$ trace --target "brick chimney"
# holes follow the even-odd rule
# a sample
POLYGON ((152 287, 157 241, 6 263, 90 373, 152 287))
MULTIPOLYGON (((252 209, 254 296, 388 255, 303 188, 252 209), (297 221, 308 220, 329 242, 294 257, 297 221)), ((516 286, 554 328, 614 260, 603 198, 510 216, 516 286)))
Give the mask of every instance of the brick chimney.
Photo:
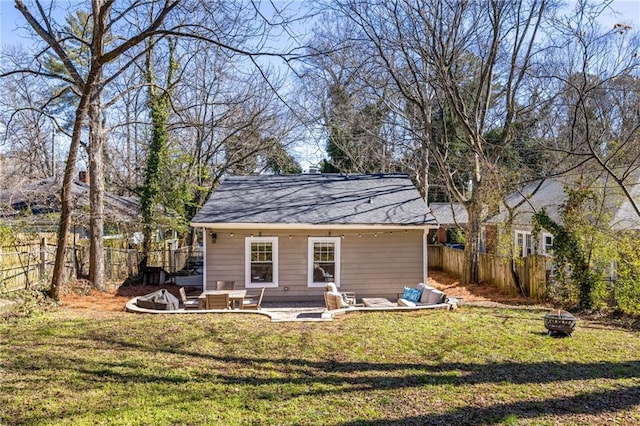
POLYGON ((79 181, 88 185, 90 182, 90 180, 89 175, 87 171, 79 171, 78 175, 78 179, 79 181))

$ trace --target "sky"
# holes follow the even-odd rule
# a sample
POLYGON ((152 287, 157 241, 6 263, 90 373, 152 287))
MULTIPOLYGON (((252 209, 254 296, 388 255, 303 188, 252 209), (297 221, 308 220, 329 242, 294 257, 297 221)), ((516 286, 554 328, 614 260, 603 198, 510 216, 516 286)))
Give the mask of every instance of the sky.
MULTIPOLYGON (((17 44, 21 44, 28 47, 31 41, 25 28, 27 24, 24 18, 14 6, 14 0, 0 0, 0 49, 7 45, 17 44)), ((640 0, 613 0, 612 4, 612 8, 617 13, 608 13, 602 17, 602 24, 604 28, 609 28, 618 23, 630 24, 633 29, 640 29, 640 0)), ((324 157, 321 147, 312 145, 298 148, 306 151, 297 153, 299 156, 308 160, 302 161, 304 169, 324 157)), ((55 0, 61 15, 57 18, 63 19, 65 10, 69 9, 70 5, 83 3, 90 4, 88 0, 83 1, 77 0, 55 0)), ((45 7, 51 3, 46 0, 42 0, 42 3, 45 7)), ((568 2, 569 7, 576 2, 572 0, 568 2)), ((28 6, 31 0, 24 0, 28 6)))
MULTIPOLYGON (((15 7, 13 0, 0 0, 0 45, 17 43, 28 44, 30 39, 25 38, 25 31, 19 28, 26 25, 25 20, 15 7)), ((603 25, 609 26, 621 21, 635 28, 640 28, 640 0, 613 0, 612 4, 612 8, 618 12, 617 16, 608 15, 603 17, 603 25)), ((61 5, 63 11, 70 4, 74 4, 83 3, 82 1, 62 0, 55 1, 61 5)), ((48 4, 48 0, 43 0, 42 4, 48 4)), ((30 1, 24 0, 26 4, 30 1)), ((570 0, 569 4, 574 3, 570 0)))

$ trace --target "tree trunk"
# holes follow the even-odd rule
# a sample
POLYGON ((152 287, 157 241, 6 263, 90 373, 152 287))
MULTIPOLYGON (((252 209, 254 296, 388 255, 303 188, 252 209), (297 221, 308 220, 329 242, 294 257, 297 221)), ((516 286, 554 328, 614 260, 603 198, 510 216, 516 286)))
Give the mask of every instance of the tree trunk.
POLYGON ((76 109, 73 129, 61 192, 61 214, 58 232, 58 242, 50 294, 57 300, 64 277, 65 257, 71 222, 72 208, 71 190, 76 171, 77 152, 80 144, 84 123, 90 113, 90 146, 89 150, 91 186, 90 197, 91 212, 90 229, 92 237, 91 242, 90 277, 99 288, 104 284, 103 239, 104 206, 103 208, 104 186, 103 157, 105 138, 102 121, 102 107, 100 99, 103 88, 102 73, 106 64, 112 63, 128 51, 156 33, 171 11, 179 5, 180 1, 165 1, 159 11, 151 16, 151 20, 144 31, 134 32, 133 36, 124 39, 111 33, 114 29, 112 24, 126 16, 135 16, 143 2, 134 2, 122 11, 123 15, 111 18, 110 11, 114 3, 112 0, 91 0, 91 19, 83 35, 74 35, 74 39, 81 45, 89 48, 87 55, 91 58, 83 57, 80 61, 74 44, 72 49, 61 40, 69 41, 68 35, 52 31, 58 27, 53 19, 44 13, 40 3, 36 2, 40 21, 33 16, 22 0, 15 0, 15 6, 25 18, 32 29, 51 49, 51 53, 59 59, 64 69, 59 75, 64 75, 64 81, 71 84, 80 95, 80 100, 76 109), (105 40, 108 35, 111 41, 110 50, 105 54, 105 40))
POLYGON ((464 266, 461 281, 464 285, 478 282, 479 272, 479 261, 482 212, 482 204, 474 194, 467 205, 468 215, 467 228, 466 226, 465 256, 466 260, 464 266))
POLYGON ((97 289, 102 291, 106 290, 104 266, 104 247, 103 242, 104 222, 104 145, 106 136, 104 130, 100 90, 93 89, 88 114, 90 134, 89 139, 89 164, 90 186, 90 260, 89 279, 97 289))
POLYGON ((75 174, 75 166, 77 159, 78 150, 80 143, 82 127, 87 113, 89 99, 87 95, 83 94, 76 109, 73 132, 64 174, 61 195, 61 213, 58 232, 58 237, 55 262, 52 276, 52 280, 50 294, 53 299, 58 300, 60 293, 60 288, 64 281, 65 256, 67 248, 68 237, 71 224, 72 208, 71 190, 75 174))
POLYGON ((481 166, 476 156, 476 168, 472 181, 471 193, 466 205, 468 216, 466 231, 465 254, 466 259, 461 280, 463 284, 475 283, 478 282, 479 272, 479 262, 481 231, 481 225, 483 221, 483 212, 485 205, 484 183, 486 178, 482 179, 481 166))

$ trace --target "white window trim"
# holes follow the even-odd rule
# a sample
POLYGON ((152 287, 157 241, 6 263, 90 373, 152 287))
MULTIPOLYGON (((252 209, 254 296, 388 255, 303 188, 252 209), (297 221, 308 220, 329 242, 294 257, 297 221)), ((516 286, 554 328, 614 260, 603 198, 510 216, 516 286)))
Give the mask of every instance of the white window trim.
POLYGON ((245 237, 245 288, 260 288, 264 287, 269 288, 278 288, 278 272, 279 268, 278 255, 278 237, 245 237), (252 283, 251 270, 251 244, 255 242, 272 242, 273 258, 272 257, 273 266, 273 282, 258 282, 252 283))
POLYGON ((531 232, 523 231, 514 231, 514 246, 521 251, 518 254, 519 257, 528 257, 527 249, 531 250, 532 255, 534 252, 534 247, 529 247, 527 244, 527 237, 528 235, 531 245, 533 245, 533 240, 531 232), (522 234, 522 247, 518 247, 518 236, 522 234))
POLYGON ((314 249, 314 244, 317 242, 329 242, 334 243, 335 253, 335 268, 334 281, 336 287, 340 287, 341 274, 341 270, 340 266, 341 262, 341 237, 308 237, 308 270, 307 274, 308 280, 308 287, 312 287, 317 288, 326 286, 326 283, 317 283, 313 281, 314 257, 313 259, 314 249))
POLYGON ((547 232, 543 232, 541 236, 541 242, 540 246, 542 250, 542 254, 547 255, 551 255, 552 253, 547 251, 546 243, 545 239, 547 238, 545 237, 551 237, 552 244, 553 244, 553 240, 554 238, 552 234, 547 232))

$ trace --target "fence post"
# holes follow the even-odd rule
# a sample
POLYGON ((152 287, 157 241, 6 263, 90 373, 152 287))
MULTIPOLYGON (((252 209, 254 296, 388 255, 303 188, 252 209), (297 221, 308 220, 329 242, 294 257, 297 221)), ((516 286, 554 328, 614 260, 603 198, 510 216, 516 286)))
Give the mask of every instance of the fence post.
POLYGON ((128 249, 127 252, 127 268, 128 276, 133 276, 134 274, 134 258, 133 254, 134 250, 132 249, 128 249))
POLYGON ((40 256, 39 273, 39 281, 42 282, 45 280, 46 266, 47 259, 46 246, 46 238, 42 237, 40 244, 40 256))
POLYGON ((113 279, 114 275, 114 263, 113 248, 109 247, 105 248, 105 249, 108 255, 105 258, 109 267, 108 277, 109 279, 113 279))

